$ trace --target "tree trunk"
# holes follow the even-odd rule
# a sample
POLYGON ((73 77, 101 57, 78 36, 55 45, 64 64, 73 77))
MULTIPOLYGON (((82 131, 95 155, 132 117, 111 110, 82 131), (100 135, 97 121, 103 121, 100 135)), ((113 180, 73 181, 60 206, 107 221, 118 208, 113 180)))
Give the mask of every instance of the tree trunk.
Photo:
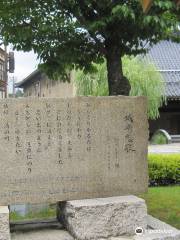
POLYGON ((121 55, 119 50, 118 47, 110 46, 109 45, 106 49, 107 55, 106 53, 107 67, 108 76, 109 94, 110 96, 117 95, 127 95, 128 97, 130 90, 130 85, 128 79, 124 76, 123 75, 122 64, 121 55))

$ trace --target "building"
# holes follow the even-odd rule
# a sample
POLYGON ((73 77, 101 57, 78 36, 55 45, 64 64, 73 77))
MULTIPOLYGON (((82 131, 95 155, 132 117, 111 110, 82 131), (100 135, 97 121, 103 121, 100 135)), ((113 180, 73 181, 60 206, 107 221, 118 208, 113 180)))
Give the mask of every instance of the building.
POLYGON ((39 70, 36 70, 33 72, 28 76, 20 82, 16 83, 15 87, 18 88, 23 88, 24 93, 24 97, 71 97, 75 95, 75 90, 72 82, 73 80, 73 72, 70 72, 69 76, 70 82, 64 82, 59 80, 55 80, 49 79, 47 75, 39 70))
POLYGON ((6 69, 6 53, 1 47, 0 50, 0 98, 5 98, 7 93, 6 94, 7 90, 7 73, 5 69, 6 69))
POLYGON ((176 43, 169 41, 162 41, 157 44, 151 48, 147 56, 152 62, 154 62, 158 70, 162 75, 165 82, 166 90, 167 104, 165 104, 159 109, 160 113, 160 117, 156 120, 151 120, 149 123, 150 135, 152 135, 155 131, 159 129, 163 129, 167 131, 170 135, 180 134, 180 43, 176 43))

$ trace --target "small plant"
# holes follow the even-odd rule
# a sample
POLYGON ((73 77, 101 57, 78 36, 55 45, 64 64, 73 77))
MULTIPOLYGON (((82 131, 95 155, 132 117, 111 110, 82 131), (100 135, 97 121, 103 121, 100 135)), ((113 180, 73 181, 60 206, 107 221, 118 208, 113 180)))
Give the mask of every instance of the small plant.
POLYGON ((149 178, 149 182, 151 186, 164 185, 176 184, 180 184, 180 154, 149 154, 148 158, 149 178))
POLYGON ((56 215, 56 209, 55 205, 51 206, 48 206, 50 207, 44 208, 44 209, 37 212, 30 212, 28 213, 24 216, 21 215, 15 211, 11 212, 10 213, 10 220, 13 221, 21 221, 26 220, 39 219, 43 219, 54 218, 56 215))
POLYGON ((153 145, 160 144, 167 144, 168 143, 168 139, 164 136, 166 135, 163 135, 163 134, 159 132, 159 133, 153 135, 151 139, 151 144, 155 144, 153 145))

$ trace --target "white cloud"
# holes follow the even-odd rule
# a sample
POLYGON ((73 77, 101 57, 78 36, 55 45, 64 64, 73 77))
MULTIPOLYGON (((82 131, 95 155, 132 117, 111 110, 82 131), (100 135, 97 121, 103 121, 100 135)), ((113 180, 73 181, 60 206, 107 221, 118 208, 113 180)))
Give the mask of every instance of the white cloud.
POLYGON ((17 83, 18 82, 22 80, 26 77, 37 68, 39 61, 37 60, 37 56, 33 51, 26 53, 22 51, 14 51, 15 59, 15 70, 14 74, 9 74, 10 78, 13 75, 15 78, 17 83))

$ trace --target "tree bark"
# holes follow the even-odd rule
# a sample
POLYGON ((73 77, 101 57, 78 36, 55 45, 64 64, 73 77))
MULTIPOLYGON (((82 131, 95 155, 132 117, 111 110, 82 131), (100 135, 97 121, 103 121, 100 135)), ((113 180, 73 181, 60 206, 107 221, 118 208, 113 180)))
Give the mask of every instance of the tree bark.
POLYGON ((130 84, 127 78, 124 75, 123 77, 122 62, 120 51, 118 48, 119 47, 112 46, 108 46, 106 49, 107 70, 108 76, 109 94, 110 96, 117 95, 127 95, 128 97, 130 90, 130 84))

